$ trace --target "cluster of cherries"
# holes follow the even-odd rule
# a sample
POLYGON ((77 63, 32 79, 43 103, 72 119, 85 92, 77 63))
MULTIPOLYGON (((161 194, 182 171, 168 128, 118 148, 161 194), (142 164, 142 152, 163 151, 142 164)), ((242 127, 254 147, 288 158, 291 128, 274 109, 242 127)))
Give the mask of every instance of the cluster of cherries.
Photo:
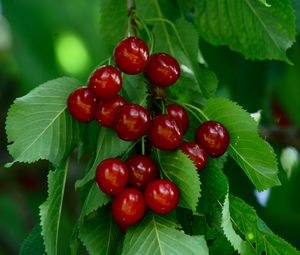
MULTIPOLYGON (((215 158, 224 154, 227 149, 230 139, 228 131, 221 123, 214 121, 208 121, 201 124, 197 129, 195 135, 195 142, 182 142, 183 137, 189 126, 189 117, 187 112, 180 104, 170 104, 166 106, 165 113, 160 111, 152 120, 149 110, 139 105, 128 103, 119 93, 122 87, 122 77, 120 71, 131 75, 143 73, 151 85, 153 91, 160 91, 176 82, 180 75, 180 68, 175 58, 165 53, 159 53, 149 56, 148 48, 144 41, 135 37, 129 37, 119 42, 114 51, 114 60, 117 68, 111 65, 102 66, 94 71, 88 80, 88 86, 79 88, 70 94, 68 100, 68 109, 72 116, 82 122, 89 122, 95 119, 101 126, 113 128, 120 139, 127 141, 135 141, 147 134, 151 145, 162 150, 174 150, 179 148, 190 157, 199 171, 203 169, 206 163, 208 155, 215 158)), ((122 228, 136 223, 143 217, 147 206, 155 212, 162 214, 168 213, 177 206, 179 199, 179 191, 175 184, 168 180, 158 179, 159 172, 156 165, 150 157, 142 155, 134 155, 126 162, 113 158, 106 159, 99 164, 96 173, 96 180, 99 187, 104 193, 114 196, 112 204, 112 214, 114 218, 122 228)))

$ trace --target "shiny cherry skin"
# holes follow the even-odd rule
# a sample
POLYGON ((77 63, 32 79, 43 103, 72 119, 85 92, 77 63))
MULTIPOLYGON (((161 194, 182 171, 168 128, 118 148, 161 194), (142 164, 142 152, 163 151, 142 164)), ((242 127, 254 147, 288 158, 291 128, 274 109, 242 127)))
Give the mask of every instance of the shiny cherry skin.
POLYGON ((126 104, 126 100, 122 97, 118 95, 110 99, 101 101, 98 105, 96 109, 95 116, 95 118, 99 125, 106 127, 113 127, 113 123, 116 112, 124 105, 126 104))
POLYGON ((135 188, 126 188, 119 194, 115 197, 114 198, 112 202, 112 215, 113 217, 119 225, 132 225, 140 221, 144 215, 146 210, 146 205, 143 193, 137 189, 135 188))
POLYGON ((144 135, 148 131, 150 124, 150 113, 146 109, 139 105, 133 104, 126 104, 119 109, 115 116, 114 121, 114 128, 116 132, 120 139, 127 141, 133 141, 138 139, 144 135))
POLYGON ((97 168, 96 173, 96 181, 100 189, 105 193, 111 195, 115 195, 121 192, 125 187, 127 183, 128 179, 128 169, 125 163, 118 159, 114 158, 108 158, 100 163, 97 168))
POLYGON ((149 60, 149 53, 148 48, 145 42, 142 40, 136 37, 128 37, 120 42, 116 47, 114 51, 114 59, 116 64, 119 68, 122 71, 128 74, 137 74, 143 71, 146 65, 149 60))
POLYGON ((187 112, 181 105, 177 104, 171 104, 167 106, 167 114, 174 118, 178 125, 181 131, 181 132, 183 136, 186 132, 188 128, 189 124, 189 117, 187 112))
POLYGON ((150 208, 155 212, 159 214, 166 214, 170 212, 174 209, 175 209, 179 201, 179 190, 176 185, 172 182, 168 180, 161 179, 157 179, 147 185, 144 195, 145 197, 146 203, 148 206, 150 208))
POLYGON ((95 70, 92 74, 89 79, 89 86, 92 91, 98 99, 105 100, 109 99, 117 95, 121 89, 122 87, 122 78, 120 73, 115 67, 108 65, 107 66, 103 66, 95 70))
POLYGON ((181 142, 180 148, 182 152, 189 156, 189 157, 194 163, 198 170, 198 171, 202 171, 206 164, 208 155, 207 154, 203 148, 201 146, 194 142, 183 142, 182 144, 181 142))
POLYGON ((150 157, 142 155, 132 155, 126 162, 129 171, 129 175, 128 184, 133 187, 143 190, 149 182, 157 178, 158 174, 158 170, 156 165, 155 163, 150 157))
POLYGON ((167 115, 159 115, 154 119, 152 120, 150 125, 149 132, 149 139, 152 145, 162 150, 172 150, 176 149, 179 145, 182 139, 182 134, 175 120, 171 116, 167 115))
POLYGON ((214 121, 209 121, 202 123, 197 129, 195 133, 195 139, 198 144, 203 147, 207 154, 214 158, 216 158, 222 156, 226 151, 228 147, 230 140, 230 136, 227 130, 221 123, 214 121))
POLYGON ((89 88, 85 87, 80 87, 82 88, 79 88, 74 91, 69 95, 67 105, 68 105, 68 109, 70 113, 73 117, 79 121, 84 122, 89 122, 93 120, 97 104, 97 102, 96 98, 89 88))
POLYGON ((180 67, 176 59, 171 56, 167 54, 161 53, 157 53, 159 54, 154 54, 151 56, 149 61, 145 69, 145 74, 149 81, 154 85, 161 87, 166 87, 171 85, 175 83, 179 77, 180 75, 180 67))

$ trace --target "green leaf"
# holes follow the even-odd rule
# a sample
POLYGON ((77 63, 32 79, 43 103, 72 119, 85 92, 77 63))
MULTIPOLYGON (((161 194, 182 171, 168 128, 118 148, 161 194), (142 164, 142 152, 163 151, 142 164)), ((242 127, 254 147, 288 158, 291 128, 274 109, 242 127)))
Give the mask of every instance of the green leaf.
POLYGON ((86 247, 90 255, 115 255, 119 242, 121 235, 119 228, 116 222, 113 220, 110 206, 106 206, 99 209, 97 213, 93 214, 85 220, 84 224, 81 225, 79 229, 79 235, 81 240, 86 247))
POLYGON ((131 255, 135 254, 152 255, 167 255, 165 254, 180 255, 185 254, 194 255, 199 254, 203 255, 208 254, 208 249, 205 240, 202 236, 191 236, 184 234, 184 232, 175 229, 176 225, 177 224, 167 218, 149 212, 143 220, 135 227, 128 230, 125 237, 122 255, 131 255))
POLYGON ((262 4, 263 0, 242 0, 238 1, 226 0, 205 0, 203 1, 197 1, 196 8, 195 23, 201 36, 214 45, 228 45, 232 50, 240 52, 247 58, 254 59, 271 59, 282 60, 290 62, 286 55, 286 50, 294 43, 296 34, 295 27, 295 18, 293 9, 292 9, 290 0, 272 0, 268 1, 271 7, 262 4))
POLYGON ((6 165, 9 166, 16 162, 25 162, 30 163, 42 159, 47 159, 56 165, 69 154, 72 149, 79 139, 79 125, 77 121, 73 119, 67 110, 67 99, 69 94, 82 84, 79 81, 72 78, 60 78, 46 82, 36 88, 26 95, 15 100, 8 113, 6 123, 6 127, 8 142, 11 143, 8 147, 9 153, 13 156, 14 161, 6 165))
POLYGON ((48 197, 46 201, 40 206, 40 217, 41 221, 42 233, 47 254, 51 254, 55 255, 58 251, 57 248, 60 223, 61 218, 62 206, 65 188, 67 172, 69 164, 69 161, 60 166, 54 171, 50 171, 48 175, 48 197))
POLYGON ((272 233, 262 220, 257 216, 255 210, 240 199, 234 196, 230 196, 230 210, 232 221, 234 225, 242 234, 251 247, 255 250, 255 254, 264 254, 269 255, 269 254, 292 255, 299 255, 300 252, 298 251, 288 243, 279 237, 272 233))
POLYGON ((94 161, 91 167, 87 173, 84 177, 84 178, 76 182, 75 186, 78 188, 82 187, 86 184, 91 180, 95 178, 96 169, 99 163, 105 159, 107 158, 120 156, 122 154, 129 148, 132 143, 130 142, 124 141, 119 138, 115 133, 113 129, 102 127, 101 128, 98 137, 97 149, 94 161))
POLYGON ((200 181, 197 169, 189 157, 180 150, 172 151, 165 151, 157 150, 157 160, 162 171, 166 178, 170 180, 176 184, 180 191, 180 199, 179 206, 191 209, 192 211, 196 211, 196 209, 199 198, 201 195, 200 181))
POLYGON ((192 109, 194 114, 197 113, 204 120, 213 120, 218 121, 224 125, 228 129, 230 136, 230 144, 228 150, 228 152, 244 171, 248 177, 259 191, 269 188, 276 185, 280 185, 280 182, 278 178, 277 160, 272 148, 268 143, 258 136, 257 129, 257 124, 253 118, 243 109, 235 103, 227 99, 221 98, 215 98, 213 99, 209 99, 205 105, 203 112, 201 110, 194 107, 186 106, 192 109))
POLYGON ((127 1, 111 0, 101 0, 101 4, 99 4, 100 10, 100 28, 99 30, 107 45, 108 51, 111 55, 117 43, 123 39, 127 36, 127 26, 128 18, 127 1))
POLYGON ((45 249, 42 236, 41 235, 41 228, 38 224, 37 226, 35 226, 27 237, 23 242, 19 253, 21 255, 30 255, 34 254, 37 255, 41 255, 45 254, 45 249))

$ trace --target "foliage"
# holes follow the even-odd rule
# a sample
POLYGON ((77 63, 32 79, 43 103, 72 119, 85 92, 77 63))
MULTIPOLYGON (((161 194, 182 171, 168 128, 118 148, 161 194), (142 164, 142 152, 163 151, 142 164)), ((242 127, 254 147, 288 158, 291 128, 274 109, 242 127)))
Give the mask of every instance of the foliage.
MULTIPOLYGON (((179 150, 168 152, 152 149, 152 155, 159 167, 161 175, 177 184, 181 192, 181 199, 176 212, 163 216, 148 212, 141 222, 129 228, 124 236, 111 215, 110 198, 99 190, 94 180, 97 165, 103 160, 110 157, 125 159, 134 151, 138 150, 139 143, 126 142, 119 139, 112 129, 91 126, 82 127, 72 118, 66 109, 66 103, 69 93, 83 84, 74 78, 60 78, 46 82, 22 97, 15 100, 8 113, 6 124, 7 137, 9 142, 8 149, 14 160, 9 166, 16 162, 30 163, 42 159, 48 160, 56 170, 50 170, 48 176, 48 197, 40 207, 40 230, 37 226, 24 242, 20 254, 29 254, 33 246, 38 251, 44 250, 49 254, 58 254, 58 241, 62 219, 61 215, 72 154, 76 147, 79 160, 86 160, 85 152, 90 151, 86 141, 93 141, 94 150, 88 155, 89 161, 85 175, 77 181, 75 187, 81 193, 83 201, 80 214, 74 229, 71 246, 72 254, 76 254, 83 245, 90 254, 219 254, 226 250, 226 254, 300 254, 290 244, 274 234, 258 216, 254 210, 242 200, 231 195, 228 181, 224 172, 228 158, 232 158, 259 192, 260 191, 280 185, 277 162, 273 149, 257 132, 258 125, 248 112, 232 100, 216 97, 217 78, 214 72, 209 69, 199 44, 199 37, 214 45, 225 45, 247 58, 262 60, 270 59, 281 60, 290 63, 285 51, 295 42, 296 28, 293 8, 289 0, 254 0, 234 1, 224 0, 194 1, 184 4, 180 1, 164 0, 151 0, 129 1, 133 6, 127 6, 126 1, 106 0, 101 2, 100 11, 100 31, 107 39, 103 52, 110 54, 118 41, 132 32, 145 40, 154 52, 167 52, 177 58, 181 65, 182 74, 180 79, 167 93, 167 99, 183 104, 191 113, 191 124, 186 137, 192 137, 197 126, 202 122, 208 120, 215 120, 224 124, 229 131, 231 138, 228 153, 219 159, 210 159, 203 172, 198 173, 192 161, 179 150), (40 243, 42 235, 44 245, 40 243)), ((149 92, 143 75, 130 76, 124 75, 122 94, 128 101, 145 106, 149 103, 149 92)), ((109 63, 105 60, 98 63, 109 63)))

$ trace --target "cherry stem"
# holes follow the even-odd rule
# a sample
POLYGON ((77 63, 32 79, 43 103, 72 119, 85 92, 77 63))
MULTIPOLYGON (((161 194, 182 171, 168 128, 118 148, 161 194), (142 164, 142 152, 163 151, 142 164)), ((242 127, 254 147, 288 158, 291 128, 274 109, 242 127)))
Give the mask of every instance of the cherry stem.
POLYGON ((163 114, 166 114, 167 113, 166 110, 165 104, 163 100, 161 100, 161 109, 163 114))
POLYGON ((145 138, 144 135, 141 139, 141 147, 142 153, 141 151, 142 155, 145 155, 145 138))

